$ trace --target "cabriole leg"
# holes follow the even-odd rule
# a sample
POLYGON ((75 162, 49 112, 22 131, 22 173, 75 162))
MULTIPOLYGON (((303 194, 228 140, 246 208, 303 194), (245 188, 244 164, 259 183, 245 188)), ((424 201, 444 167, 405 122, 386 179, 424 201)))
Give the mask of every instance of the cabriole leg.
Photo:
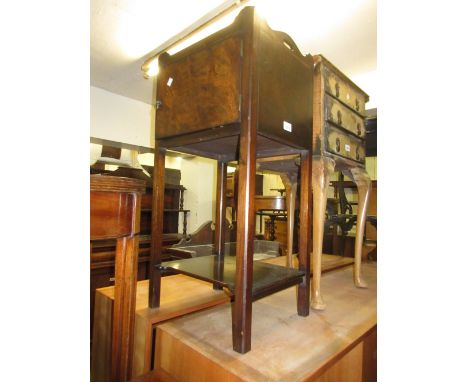
POLYGON ((335 163, 332 159, 324 157, 313 157, 312 162, 312 182, 313 204, 313 244, 312 267, 313 272, 312 285, 311 307, 316 310, 324 310, 326 306, 322 298, 320 286, 321 278, 321 265, 323 242, 325 216, 329 178, 330 173, 334 171, 335 163))
POLYGON ((353 168, 343 172, 356 184, 358 191, 358 206, 356 227, 355 248, 354 277, 355 286, 361 288, 367 288, 367 283, 361 279, 361 262, 364 232, 368 205, 371 188, 371 181, 369 176, 364 168, 353 168))

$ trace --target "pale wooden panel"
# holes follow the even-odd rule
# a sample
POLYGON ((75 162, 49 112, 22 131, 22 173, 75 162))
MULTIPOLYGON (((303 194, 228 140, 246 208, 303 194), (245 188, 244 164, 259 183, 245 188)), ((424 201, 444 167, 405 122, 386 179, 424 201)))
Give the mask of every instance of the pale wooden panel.
MULTIPOLYGON (((185 355, 184 362, 199 362, 202 356, 218 366, 210 366, 211 369, 223 368, 227 379, 233 375, 245 381, 299 381, 318 377, 329 367, 356 345, 376 324, 376 263, 365 263, 363 267, 363 275, 369 284, 369 289, 358 289, 353 286, 353 270, 349 267, 325 274, 322 279, 322 288, 327 294, 327 310, 319 312, 313 312, 307 317, 298 317, 296 309, 296 287, 290 288, 257 301, 253 305, 252 340, 252 351, 242 355, 232 350, 231 322, 231 306, 225 305, 167 322, 158 326, 157 345, 155 364, 170 374, 182 380, 189 380, 191 373, 202 373, 199 380, 207 380, 207 376, 200 371, 186 370, 176 361, 182 350, 185 355)), ((362 349, 350 355, 349 362, 354 362, 359 353, 362 349)))
POLYGON ((363 380, 362 376, 363 348, 363 343, 361 342, 352 349, 340 359, 331 367, 326 370, 323 374, 316 378, 307 379, 307 381, 322 382, 362 382, 363 380))
MULTIPOLYGON (((213 290, 212 284, 183 275, 175 275, 161 278, 161 307, 156 309, 148 309, 148 280, 138 281, 137 287, 134 344, 133 377, 142 374, 150 370, 151 362, 150 356, 153 344, 152 335, 153 327, 158 323, 186 314, 221 304, 227 304, 231 299, 222 291, 213 290)), ((94 327, 97 332, 93 335, 92 370, 93 382, 109 381, 109 364, 106 357, 110 357, 110 333, 114 293, 114 286, 101 288, 96 291, 96 310, 94 327)), ((324 273, 354 264, 354 259, 332 255, 323 255, 322 269, 324 273)), ((286 256, 273 258, 262 261, 277 265, 286 266, 286 256)), ((294 267, 298 266, 296 257, 294 257, 294 267)))

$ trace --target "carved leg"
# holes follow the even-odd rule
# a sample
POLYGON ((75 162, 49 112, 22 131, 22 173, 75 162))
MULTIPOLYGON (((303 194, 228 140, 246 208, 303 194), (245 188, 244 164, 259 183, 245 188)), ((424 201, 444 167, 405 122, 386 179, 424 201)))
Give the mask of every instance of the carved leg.
POLYGON ((371 180, 364 168, 352 168, 345 172, 346 175, 352 179, 357 186, 358 192, 358 207, 356 228, 355 249, 354 276, 354 282, 356 287, 363 288, 367 288, 367 284, 361 279, 361 258, 362 254, 363 240, 366 218, 368 204, 371 187, 371 180))
POLYGON ((312 286, 312 296, 311 307, 316 310, 323 310, 326 306, 323 301, 320 288, 321 274, 321 262, 323 242, 325 214, 327 199, 327 195, 329 179, 329 175, 334 169, 335 164, 332 159, 323 157, 314 157, 312 160, 312 181, 313 203, 313 246, 312 267, 313 271, 312 286))
POLYGON ((293 248, 293 243, 294 221, 295 206, 297 191, 297 174, 293 173, 288 174, 284 173, 281 176, 282 181, 286 189, 287 213, 287 266, 292 268, 293 264, 292 258, 293 248))
POLYGON ((149 307, 154 308, 159 307, 160 303, 161 270, 157 267, 161 264, 162 242, 163 227, 164 195, 165 149, 160 148, 156 140, 153 176, 152 216, 151 231, 152 240, 151 243, 151 253, 149 283, 149 307))
MULTIPOLYGON (((215 249, 216 260, 214 263, 215 268, 214 270, 214 274, 217 280, 221 280, 223 278, 224 266, 225 238, 226 210, 226 190, 227 168, 227 164, 218 160, 217 169, 216 213, 215 230, 214 238, 215 237, 214 249, 215 249)), ((213 288, 219 290, 223 288, 219 283, 213 283, 213 288)))

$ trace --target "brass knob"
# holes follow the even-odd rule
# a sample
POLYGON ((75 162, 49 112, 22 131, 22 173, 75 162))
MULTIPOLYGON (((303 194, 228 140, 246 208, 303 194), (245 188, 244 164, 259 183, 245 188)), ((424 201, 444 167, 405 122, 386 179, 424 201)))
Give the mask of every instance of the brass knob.
POLYGON ((358 121, 357 126, 357 134, 360 136, 362 132, 361 129, 361 125, 358 121))
POLYGON ((337 113, 337 122, 340 126, 342 123, 342 114, 340 110, 338 110, 337 113))
POLYGON ((336 138, 336 151, 339 152, 340 150, 340 139, 338 138, 336 138))
POLYGON ((338 81, 337 83, 336 81, 335 86, 336 97, 340 97, 339 96, 340 87, 338 81))

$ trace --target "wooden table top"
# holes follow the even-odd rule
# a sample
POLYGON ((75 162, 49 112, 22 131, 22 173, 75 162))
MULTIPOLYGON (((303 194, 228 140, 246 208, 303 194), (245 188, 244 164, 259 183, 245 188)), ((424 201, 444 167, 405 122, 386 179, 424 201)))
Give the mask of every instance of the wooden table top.
MULTIPOLYGON (((256 301, 253 305, 252 336, 252 351, 242 355, 233 351, 232 346, 231 319, 231 310, 229 305, 224 305, 173 320, 158 326, 158 336, 166 336, 183 343, 195 351, 202 354, 212 362, 220 364, 242 380, 251 381, 267 380, 272 381, 298 381, 317 374, 340 356, 376 326, 376 290, 377 268, 376 263, 364 263, 362 269, 364 278, 369 284, 369 289, 356 289, 353 283, 353 269, 348 267, 322 275, 322 291, 327 304, 326 311, 312 311, 308 317, 298 317, 296 310, 296 288, 293 287, 256 301)), ((177 360, 169 360, 162 355, 163 362, 177 362, 177 360)))

